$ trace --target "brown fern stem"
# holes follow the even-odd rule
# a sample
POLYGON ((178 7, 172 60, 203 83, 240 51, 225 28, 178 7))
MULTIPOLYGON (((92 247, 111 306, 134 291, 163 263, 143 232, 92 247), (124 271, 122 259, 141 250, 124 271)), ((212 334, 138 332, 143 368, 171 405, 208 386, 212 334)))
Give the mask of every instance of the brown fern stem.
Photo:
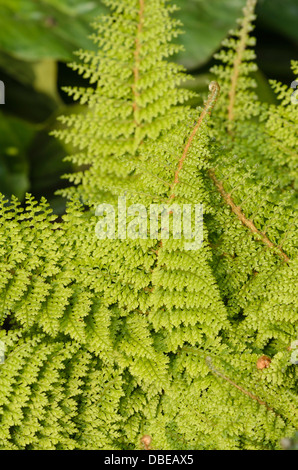
POLYGON ((253 394, 249 391, 243 388, 237 384, 228 377, 225 375, 220 371, 216 369, 212 363, 211 358, 207 357, 206 362, 209 368, 213 374, 219 377, 220 377, 229 383, 244 394, 256 401, 261 405, 266 407, 268 409, 267 410, 271 411, 278 416, 280 416, 275 412, 276 411, 272 408, 265 402, 255 395, 253 394))
MULTIPOLYGON (((168 202, 175 198, 174 189, 179 183, 179 175, 182 169, 192 143, 194 138, 196 134, 207 114, 210 115, 219 95, 220 89, 218 82, 212 81, 209 86, 210 93, 204 107, 196 124, 185 146, 181 157, 178 163, 177 169, 175 173, 173 182, 170 187, 171 187, 171 193, 169 197, 168 202)), ((158 265, 159 251, 162 246, 162 239, 158 244, 158 245, 155 251, 156 255, 156 260, 155 267, 158 265)), ((154 286, 149 290, 152 294, 154 291, 154 286)))
POLYGON ((205 117, 208 113, 210 115, 213 108, 215 104, 219 94, 220 88, 217 82, 212 81, 209 86, 210 94, 202 112, 188 140, 185 147, 182 155, 178 163, 178 167, 175 173, 173 183, 171 184, 171 188, 172 192, 169 198, 170 200, 175 198, 175 193, 174 195, 173 190, 179 182, 179 175, 182 169, 190 148, 193 140, 205 117))
POLYGON ((258 236, 262 242, 270 248, 277 252, 278 255, 287 263, 291 262, 290 261, 289 257, 283 252, 281 248, 272 243, 266 235, 258 230, 252 221, 246 218, 242 211, 240 207, 235 204, 230 194, 227 193, 224 188, 222 182, 217 179, 215 175, 215 171, 212 169, 209 170, 209 174, 215 185, 217 189, 225 201, 232 211, 242 223, 244 225, 254 234, 258 236))
MULTIPOLYGON (((229 383, 244 394, 248 396, 250 398, 256 401, 261 405, 266 407, 268 411, 272 411, 275 415, 279 416, 274 409, 270 407, 267 403, 249 391, 240 386, 232 380, 217 369, 215 367, 210 356, 206 356, 208 357, 205 357, 205 361, 210 371, 215 375, 221 378, 229 383)), ((184 351, 196 354, 201 355, 195 348, 185 346, 180 349, 184 351)))

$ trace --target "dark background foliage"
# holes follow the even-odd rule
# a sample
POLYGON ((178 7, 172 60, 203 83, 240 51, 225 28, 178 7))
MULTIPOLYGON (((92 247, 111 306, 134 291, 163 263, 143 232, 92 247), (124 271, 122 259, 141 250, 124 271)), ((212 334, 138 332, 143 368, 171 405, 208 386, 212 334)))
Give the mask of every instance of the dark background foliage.
MULTIPOLYGON (((81 85, 84 81, 65 65, 74 59, 73 52, 80 48, 90 49, 94 47, 88 36, 91 31, 90 23, 94 18, 107 10, 100 0, 0 0, 0 79, 5 83, 6 103, 0 106, 0 191, 8 196, 14 194, 23 200, 26 191, 38 198, 43 195, 47 197, 56 213, 63 213, 65 201, 53 195, 64 183, 60 178, 62 174, 74 170, 62 159, 70 151, 48 135, 50 130, 57 125, 56 119, 58 115, 79 110, 60 89, 65 85, 81 85)), ((175 2, 181 9, 177 14, 184 24, 185 35, 179 38, 186 50, 173 59, 182 63, 196 78, 189 86, 204 94, 211 77, 209 70, 213 62, 212 56, 219 49, 221 41, 227 36, 229 30, 235 26, 246 0, 176 0, 175 2)), ((298 0, 259 0, 255 34, 257 38, 257 53, 259 70, 256 75, 260 99, 270 102, 275 100, 267 82, 267 78, 274 78, 290 85, 293 78, 290 71, 290 60, 298 57, 298 0)))

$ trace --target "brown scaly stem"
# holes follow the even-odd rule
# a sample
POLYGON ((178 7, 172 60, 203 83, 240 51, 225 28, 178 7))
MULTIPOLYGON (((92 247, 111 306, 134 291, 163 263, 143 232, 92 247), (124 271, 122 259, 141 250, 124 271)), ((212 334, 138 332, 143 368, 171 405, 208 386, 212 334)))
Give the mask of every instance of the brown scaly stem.
POLYGON ((266 235, 258 230, 252 221, 246 218, 242 211, 240 207, 235 204, 230 194, 227 193, 224 188, 222 182, 217 179, 215 175, 215 172, 212 168, 209 172, 209 175, 213 181, 217 189, 225 201, 232 211, 242 223, 244 225, 254 234, 258 236, 263 243, 271 249, 277 252, 278 255, 287 263, 291 262, 290 261, 289 257, 283 252, 281 248, 272 243, 266 235))
MULTIPOLYGON (((258 0, 247 0, 247 3, 244 9, 244 18, 240 34, 240 39, 235 58, 233 68, 231 80, 231 86, 229 94, 228 115, 228 120, 231 125, 234 119, 234 109, 236 97, 237 84, 240 71, 240 66, 242 62, 244 53, 246 46, 249 33, 250 22, 250 18, 254 11, 257 1, 258 0)), ((288 264, 290 261, 289 257, 285 254, 281 248, 270 241, 266 234, 259 231, 251 220, 247 219, 240 208, 234 202, 230 194, 224 190, 223 183, 216 178, 214 169, 209 170, 209 175, 213 181, 217 189, 225 201, 232 211, 237 217, 251 232, 259 237, 261 241, 271 249, 275 250, 280 257, 288 264)))
MULTIPOLYGON (((205 357, 205 361, 212 374, 221 378, 231 384, 231 385, 250 398, 256 401, 261 405, 266 407, 268 411, 272 411, 275 415, 279 416, 274 409, 270 407, 267 403, 249 391, 240 386, 220 371, 216 369, 212 362, 212 360, 210 356, 206 356, 208 357, 205 357)), ((187 352, 201 355, 198 351, 193 348, 189 347, 182 347, 181 350, 187 352)), ((202 355, 204 358, 203 354, 202 355)))
POLYGON ((241 387, 220 371, 213 366, 215 365, 213 365, 210 357, 206 357, 206 363, 213 374, 223 379, 229 383, 244 394, 256 401, 261 405, 266 407, 268 411, 271 411, 278 416, 280 416, 275 412, 276 411, 272 408, 265 402, 255 395, 241 387))
MULTIPOLYGON (((185 146, 181 157, 178 163, 178 166, 174 176, 174 179, 171 185, 170 184, 171 192, 167 202, 169 202, 175 198, 174 189, 179 183, 179 175, 182 169, 192 143, 195 136, 197 132, 205 118, 207 114, 210 115, 213 108, 217 100, 219 94, 220 88, 216 81, 212 81, 209 86, 210 93, 204 107, 196 124, 193 129, 193 130, 185 146)), ((160 242, 160 246, 163 244, 160 242)))
MULTIPOLYGON (((174 189, 179 183, 179 175, 182 169, 192 143, 195 136, 203 121, 207 115, 210 115, 213 108, 217 100, 219 94, 220 88, 217 82, 212 81, 209 86, 210 93, 204 107, 196 124, 185 146, 181 157, 178 163, 177 169, 175 173, 173 183, 170 185, 171 191, 168 201, 169 202, 175 198, 174 189)), ((156 267, 158 264, 159 251, 162 246, 162 241, 160 241, 155 251, 156 255, 156 267)), ((149 292, 153 293, 154 287, 150 288, 152 289, 147 288, 149 292)))
POLYGON ((183 167, 183 165, 194 138, 203 121, 207 114, 210 115, 213 108, 215 104, 219 94, 220 88, 217 82, 212 81, 209 86, 210 94, 202 112, 188 140, 183 152, 182 156, 179 161, 177 170, 176 170, 173 183, 171 185, 171 194, 168 200, 174 199, 175 195, 173 192, 174 189, 179 182, 179 175, 183 167))

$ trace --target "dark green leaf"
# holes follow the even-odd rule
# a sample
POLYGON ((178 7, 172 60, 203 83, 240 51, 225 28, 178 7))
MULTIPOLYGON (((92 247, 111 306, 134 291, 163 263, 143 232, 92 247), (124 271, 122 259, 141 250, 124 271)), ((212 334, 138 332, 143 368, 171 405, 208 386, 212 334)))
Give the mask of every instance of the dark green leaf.
POLYGON ((69 61, 73 58, 72 53, 79 48, 90 48, 92 43, 87 37, 91 30, 90 23, 93 19, 104 11, 104 7, 99 0, 83 2, 79 0, 42 0, 38 1, 30 0, 2 0, 0 7, 0 49, 20 59, 31 61, 47 58, 69 61))
POLYGON ((29 172, 28 164, 26 158, 26 151, 35 133, 34 127, 21 120, 5 116, 0 111, 0 191, 8 197, 14 194, 21 200, 29 187, 29 180, 28 176, 29 172))
POLYGON ((236 26, 236 19, 241 16, 241 12, 246 0, 214 0, 210 1, 202 0, 176 0, 175 3, 182 9, 175 15, 183 22, 185 34, 179 38, 186 50, 178 55, 178 60, 181 62, 189 69, 194 69, 207 62, 218 48, 221 42, 226 36, 229 30, 236 26))

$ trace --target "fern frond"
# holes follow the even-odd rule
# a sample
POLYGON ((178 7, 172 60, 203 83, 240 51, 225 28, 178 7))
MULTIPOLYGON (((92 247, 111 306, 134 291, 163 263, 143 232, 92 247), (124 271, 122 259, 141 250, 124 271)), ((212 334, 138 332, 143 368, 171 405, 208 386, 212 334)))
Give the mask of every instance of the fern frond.
MULTIPOLYGON (((199 450, 229 449, 280 450, 282 437, 291 437, 298 427, 297 368, 297 228, 295 184, 296 110, 290 89, 276 82, 272 84, 281 101, 276 105, 263 105, 254 97, 252 24, 256 0, 248 0, 240 26, 224 44, 226 50, 217 54, 222 64, 214 68, 218 81, 210 84, 210 94, 201 108, 191 109, 186 103, 191 94, 179 86, 187 77, 183 68, 167 60, 178 48, 170 42, 180 33, 180 23, 169 16, 175 9, 165 0, 104 0, 113 12, 95 22, 93 38, 99 50, 78 52, 79 62, 70 65, 91 83, 85 88, 67 88, 68 94, 84 106, 84 113, 60 118, 62 127, 54 133, 75 148, 67 160, 77 164, 77 173, 66 176, 74 185, 60 192, 69 198, 65 213, 59 222, 44 199, 38 202, 28 194, 23 208, 17 200, 0 197, 0 326, 0 449, 27 450, 156 449, 199 450), (173 222, 185 205, 192 216, 201 210, 199 247, 189 249, 191 229, 183 218, 178 229, 173 222), (103 237, 98 236, 103 219, 101 202, 108 203, 113 216, 103 237), (146 222, 152 208, 158 209, 152 231, 146 222), (124 218, 121 200, 128 209, 124 218)), ((294 74, 298 73, 297 63, 292 63, 294 74)))
MULTIPOLYGON (((169 129, 183 119, 185 111, 181 105, 191 97, 191 92, 177 86, 189 78, 185 73, 183 67, 165 60, 179 50, 179 46, 170 43, 180 32, 180 22, 169 17, 174 7, 166 6, 162 0, 133 0, 129 2, 120 1, 108 3, 112 10, 111 16, 104 17, 94 24, 95 32, 93 39, 101 49, 100 53, 77 52, 82 63, 72 65, 72 68, 96 85, 96 89, 68 89, 70 94, 87 106, 86 114, 61 118, 66 129, 54 131, 54 135, 78 148, 85 165, 91 166, 76 178, 71 177, 70 181, 79 185, 76 191, 82 197, 84 202, 98 203, 101 189, 100 179, 110 175, 123 177, 128 176, 119 169, 119 158, 130 159, 146 142, 157 138, 162 130, 169 129)), ((78 162, 75 156, 67 159, 78 162)), ((67 195, 67 191, 63 190, 63 195, 67 195)))

